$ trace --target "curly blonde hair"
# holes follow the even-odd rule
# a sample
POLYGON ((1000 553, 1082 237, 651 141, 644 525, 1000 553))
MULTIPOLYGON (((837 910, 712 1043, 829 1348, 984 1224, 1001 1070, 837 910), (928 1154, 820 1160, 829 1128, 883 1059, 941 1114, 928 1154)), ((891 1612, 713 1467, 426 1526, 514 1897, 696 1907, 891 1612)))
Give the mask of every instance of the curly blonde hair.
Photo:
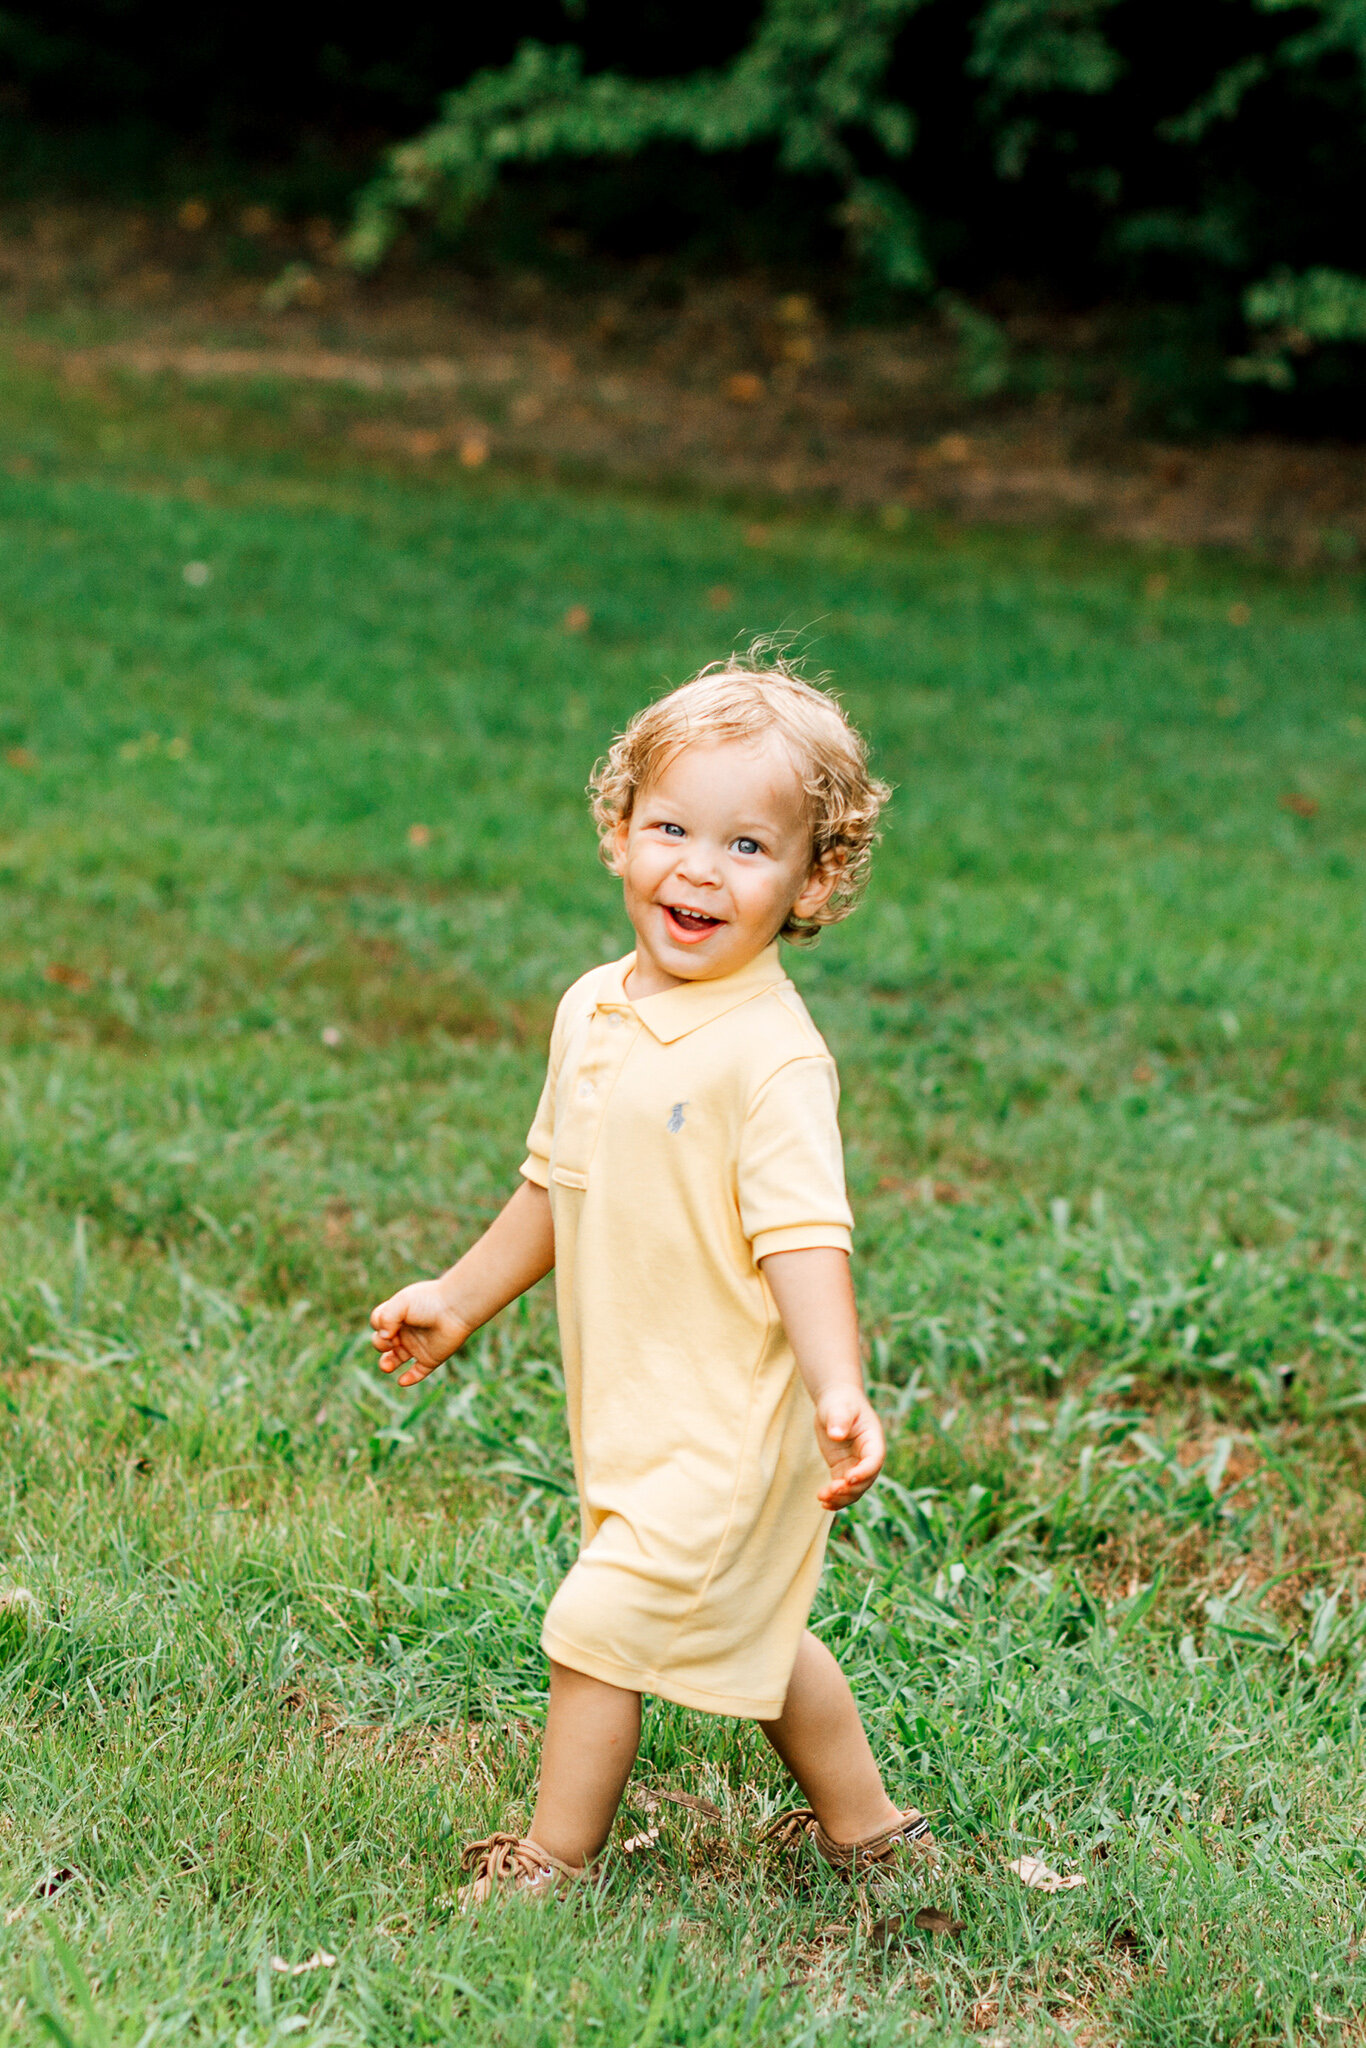
POLYGON ((868 771, 866 744, 831 693, 808 682, 785 660, 770 656, 761 641, 742 660, 714 664, 637 713, 595 767, 589 786, 601 857, 614 867, 612 840, 618 826, 629 820, 639 795, 685 747, 699 741, 734 740, 754 742, 774 732, 785 745, 806 794, 811 831, 813 867, 837 878, 830 899, 809 917, 790 916, 779 935, 790 940, 814 939, 822 926, 843 920, 855 906, 868 877, 879 816, 892 791, 868 771))

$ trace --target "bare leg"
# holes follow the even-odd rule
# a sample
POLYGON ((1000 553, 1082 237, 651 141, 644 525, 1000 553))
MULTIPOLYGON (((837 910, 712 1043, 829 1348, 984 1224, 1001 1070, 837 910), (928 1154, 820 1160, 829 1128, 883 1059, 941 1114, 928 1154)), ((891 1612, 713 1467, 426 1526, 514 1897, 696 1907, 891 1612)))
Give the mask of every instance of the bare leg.
POLYGON ((764 1734, 795 1779, 830 1839, 847 1844, 860 1841, 895 1824, 899 1816, 885 1789, 847 1682, 829 1650, 808 1632, 802 1638, 783 1711, 777 1719, 759 1723, 764 1734))
POLYGON ((537 1844, 565 1862, 580 1867, 599 1852, 606 1840, 637 1753, 640 1730, 640 1696, 550 1661, 550 1701, 542 1750, 540 1783, 530 1834, 537 1844))

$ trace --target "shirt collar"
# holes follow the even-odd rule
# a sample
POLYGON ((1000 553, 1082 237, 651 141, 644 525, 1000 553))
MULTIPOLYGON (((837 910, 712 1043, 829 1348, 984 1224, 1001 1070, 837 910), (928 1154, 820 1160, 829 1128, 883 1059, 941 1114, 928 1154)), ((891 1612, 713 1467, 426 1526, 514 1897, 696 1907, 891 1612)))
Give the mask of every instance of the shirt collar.
POLYGON ((766 989, 787 983, 777 941, 731 976, 681 983, 651 996, 632 1001, 625 993, 624 984, 635 963, 635 952, 612 964, 608 980, 597 998, 597 1008, 630 1008, 658 1041, 667 1045, 716 1019, 766 989))

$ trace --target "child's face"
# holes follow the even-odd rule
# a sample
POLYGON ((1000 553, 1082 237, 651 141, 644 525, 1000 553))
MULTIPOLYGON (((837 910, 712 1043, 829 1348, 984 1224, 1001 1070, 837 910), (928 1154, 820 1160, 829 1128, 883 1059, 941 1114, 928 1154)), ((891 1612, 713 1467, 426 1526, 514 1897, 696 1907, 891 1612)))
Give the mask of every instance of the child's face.
POLYGON ((811 835, 803 789, 790 757, 775 735, 754 744, 722 741, 685 747, 638 796, 630 819, 618 825, 614 838, 615 867, 623 882, 626 909, 638 941, 633 991, 648 994, 680 982, 716 978, 741 969, 770 943, 793 912, 808 916, 829 898, 836 877, 813 870, 811 835))

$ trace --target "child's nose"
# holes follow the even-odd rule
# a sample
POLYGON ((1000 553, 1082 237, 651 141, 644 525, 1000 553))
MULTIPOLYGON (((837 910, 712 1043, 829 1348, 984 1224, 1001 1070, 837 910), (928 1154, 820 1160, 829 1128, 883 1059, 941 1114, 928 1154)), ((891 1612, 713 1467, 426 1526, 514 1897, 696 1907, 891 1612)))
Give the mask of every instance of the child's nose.
POLYGON ((680 874, 682 878, 699 886, 716 886, 720 879, 720 865, 715 850, 693 841, 688 844, 680 864, 680 874))

